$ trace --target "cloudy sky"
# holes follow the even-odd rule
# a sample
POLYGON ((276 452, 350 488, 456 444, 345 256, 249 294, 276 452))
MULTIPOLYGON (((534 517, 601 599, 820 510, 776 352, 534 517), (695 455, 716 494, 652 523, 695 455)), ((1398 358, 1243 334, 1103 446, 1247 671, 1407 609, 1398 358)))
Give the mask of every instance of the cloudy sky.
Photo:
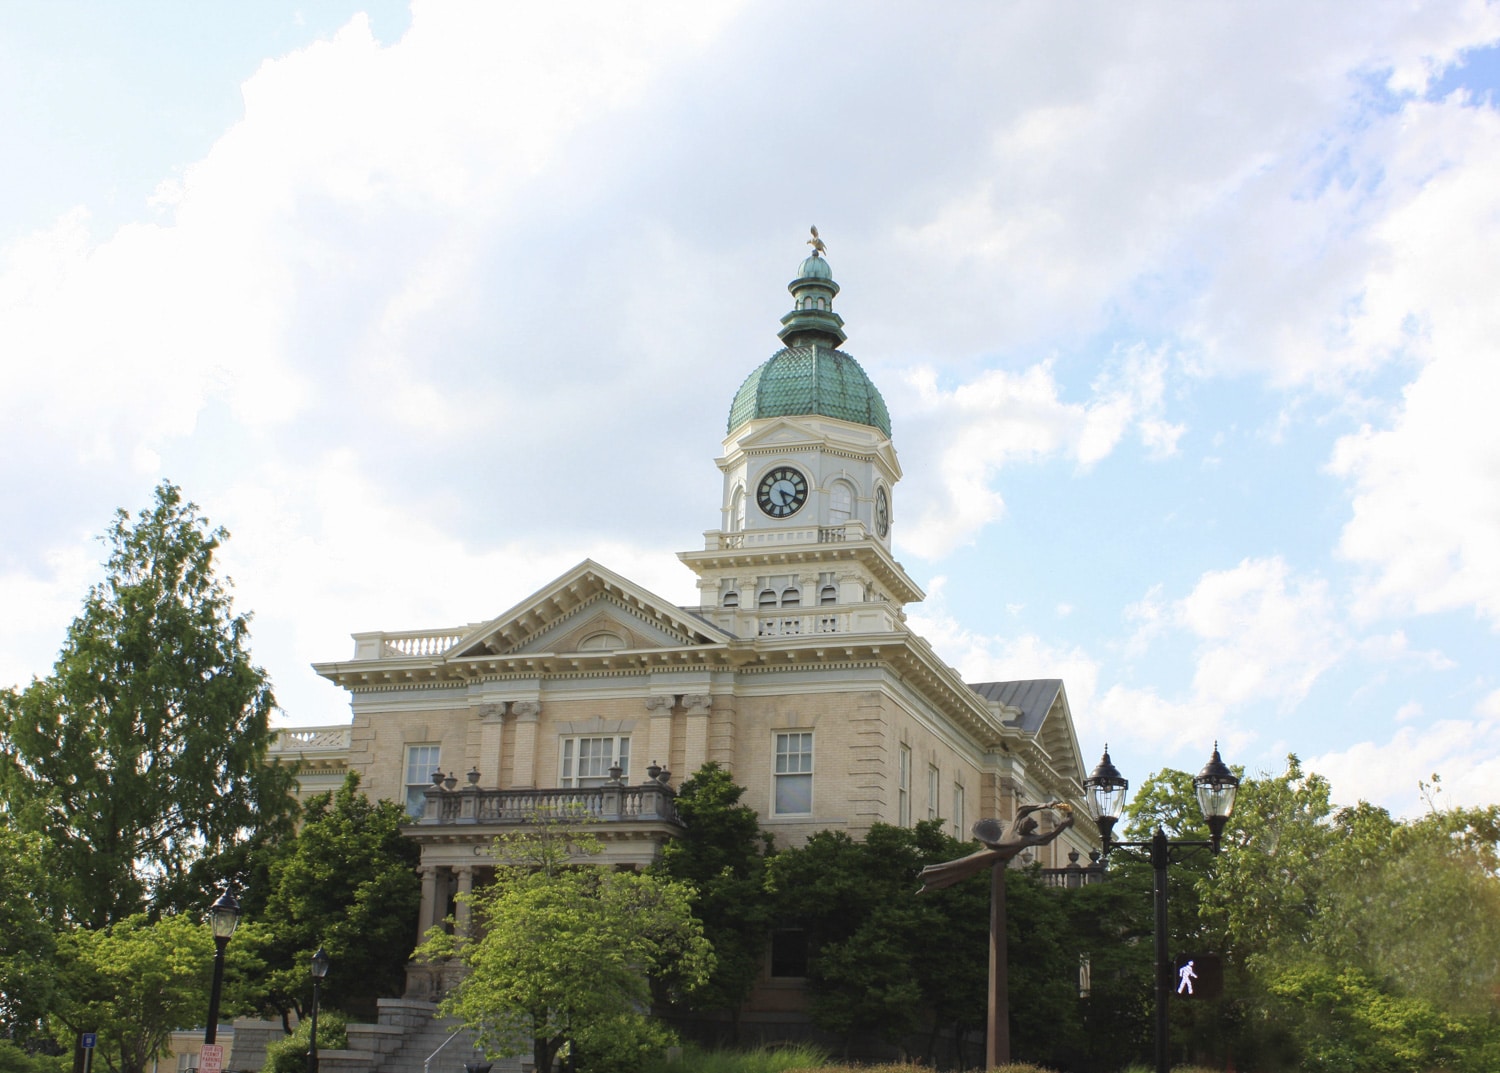
POLYGON ((1090 764, 1107 744, 1133 782, 1166 764, 1197 770, 1217 737, 1229 762, 1274 772, 1290 751, 1333 780, 1336 797, 1419 811, 1418 780, 1442 776, 1441 804, 1493 802, 1500 790, 1500 3, 1021 4, 703 3, 495 4, 269 0, 256 4, 13 4, 0 17, 0 537, 0 686, 46 673, 104 553, 97 539, 117 507, 139 510, 166 477, 234 534, 223 556, 289 724, 344 722, 347 698, 307 665, 352 655, 351 631, 451 626, 492 617, 586 556, 681 604, 695 600, 692 575, 674 559, 719 523, 718 451, 733 390, 771 352, 810 223, 826 238, 853 353, 886 395, 906 476, 893 499, 897 555, 929 595, 910 620, 970 680, 1063 676, 1090 764))

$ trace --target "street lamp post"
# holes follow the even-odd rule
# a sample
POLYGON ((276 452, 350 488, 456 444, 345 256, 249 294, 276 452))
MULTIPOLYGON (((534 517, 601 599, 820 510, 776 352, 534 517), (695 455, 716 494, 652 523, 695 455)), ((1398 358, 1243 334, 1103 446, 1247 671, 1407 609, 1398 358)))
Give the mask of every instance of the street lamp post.
POLYGON ((1107 750, 1084 786, 1101 838, 1104 857, 1117 847, 1147 850, 1153 873, 1155 983, 1155 1053, 1157 1073, 1169 1073, 1169 1029, 1168 1012, 1173 971, 1167 944, 1167 893, 1168 867, 1174 860, 1173 851, 1182 851, 1176 860, 1205 847, 1216 855, 1220 852, 1222 833, 1233 808, 1239 780, 1221 760, 1216 741, 1211 759, 1194 779, 1197 801, 1211 832, 1211 840, 1169 840, 1159 824, 1149 841, 1111 842, 1111 833, 1123 809, 1128 782, 1112 763, 1107 750))
POLYGON ((318 1065, 317 1022, 320 994, 320 985, 330 966, 330 957, 321 946, 311 958, 311 974, 313 982, 313 990, 307 1071, 311 1073, 317 1073, 318 1065))
POLYGON ((226 946, 237 926, 240 916, 239 904, 231 889, 227 889, 211 907, 211 921, 216 950, 208 1016, 204 1039, 205 1045, 216 1044, 216 1032, 219 1014, 226 946))

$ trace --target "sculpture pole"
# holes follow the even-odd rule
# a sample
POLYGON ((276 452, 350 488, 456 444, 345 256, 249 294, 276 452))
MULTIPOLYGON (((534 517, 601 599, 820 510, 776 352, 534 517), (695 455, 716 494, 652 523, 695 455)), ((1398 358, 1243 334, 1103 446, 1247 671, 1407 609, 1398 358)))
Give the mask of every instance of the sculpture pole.
POLYGON ((986 1037, 986 1069, 990 1070, 1010 1061, 1010 1050, 1008 1004, 1008 948, 1006 938, 1006 875, 1007 861, 998 861, 992 868, 988 1012, 988 1025, 986 1037))
POLYGON ((1074 823, 1070 805, 1059 801, 1026 806, 1017 810, 1009 835, 1004 835, 1004 824, 994 819, 980 820, 973 825, 972 833, 986 848, 959 859, 925 867, 919 875, 924 884, 919 893, 947 888, 989 867, 991 871, 991 891, 988 1023, 986 1037, 986 1069, 993 1069, 1010 1061, 1008 1010, 1008 952, 1006 943, 1005 870, 1009 861, 1025 848, 1048 844, 1074 823), (1038 834, 1038 821, 1030 815, 1043 809, 1063 813, 1064 819, 1047 832, 1038 834))

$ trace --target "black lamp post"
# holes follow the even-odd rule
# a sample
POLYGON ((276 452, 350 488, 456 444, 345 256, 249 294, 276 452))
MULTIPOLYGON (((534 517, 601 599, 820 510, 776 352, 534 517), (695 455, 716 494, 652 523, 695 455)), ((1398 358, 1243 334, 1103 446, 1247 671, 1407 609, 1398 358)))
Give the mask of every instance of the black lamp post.
POLYGON ((227 889, 211 907, 211 921, 216 951, 209 1009, 204 1041, 205 1045, 215 1044, 219 1013, 226 946, 237 926, 240 916, 240 905, 231 890, 227 889))
POLYGON ((318 1067, 317 1022, 321 981, 327 974, 330 964, 330 957, 321 946, 311 958, 311 974, 313 982, 313 993, 311 1011, 310 1042, 307 1067, 308 1073, 317 1073, 318 1067))
POLYGON ((1222 761, 1216 743, 1210 760, 1194 779, 1197 798, 1211 834, 1211 840, 1168 840, 1159 824, 1149 841, 1111 842, 1111 833, 1123 809, 1128 782, 1112 764, 1107 750, 1084 786, 1101 837, 1102 849, 1105 856, 1115 847, 1149 850, 1148 859, 1153 868, 1155 963, 1155 1052, 1157 1073, 1170 1073, 1168 1015, 1173 970, 1167 947, 1167 889, 1168 867, 1174 861, 1173 851, 1183 851, 1176 861, 1203 847, 1218 855, 1223 831, 1231 812, 1240 781, 1222 761))

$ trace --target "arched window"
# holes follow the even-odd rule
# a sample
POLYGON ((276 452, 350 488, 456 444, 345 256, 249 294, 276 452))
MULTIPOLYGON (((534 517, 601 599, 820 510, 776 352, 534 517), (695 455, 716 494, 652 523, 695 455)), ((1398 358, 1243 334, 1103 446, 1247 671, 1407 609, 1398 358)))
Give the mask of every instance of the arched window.
POLYGON ((837 601, 837 588, 832 584, 823 586, 820 592, 820 604, 826 605, 835 604, 837 601))
POLYGON ((737 486, 733 493, 731 501, 731 515, 730 520, 731 532, 739 532, 743 530, 745 519, 745 498, 743 488, 737 486))
POLYGON ((765 589, 760 592, 758 598, 758 605, 763 608, 773 608, 777 606, 778 600, 777 593, 771 589, 765 589))
POLYGON ((852 513, 853 489, 849 483, 841 480, 833 483, 830 492, 830 502, 829 525, 842 525, 850 519, 852 513))
POLYGON ((579 651, 594 651, 619 649, 625 647, 625 641, 618 635, 607 631, 603 631, 590 635, 582 640, 579 645, 579 651))
POLYGON ((737 590, 730 590, 724 594, 721 602, 723 607, 728 608, 737 608, 739 605, 739 594, 737 590))
POLYGON ((800 589, 796 587, 790 587, 781 593, 781 607, 793 607, 800 606, 800 589))

